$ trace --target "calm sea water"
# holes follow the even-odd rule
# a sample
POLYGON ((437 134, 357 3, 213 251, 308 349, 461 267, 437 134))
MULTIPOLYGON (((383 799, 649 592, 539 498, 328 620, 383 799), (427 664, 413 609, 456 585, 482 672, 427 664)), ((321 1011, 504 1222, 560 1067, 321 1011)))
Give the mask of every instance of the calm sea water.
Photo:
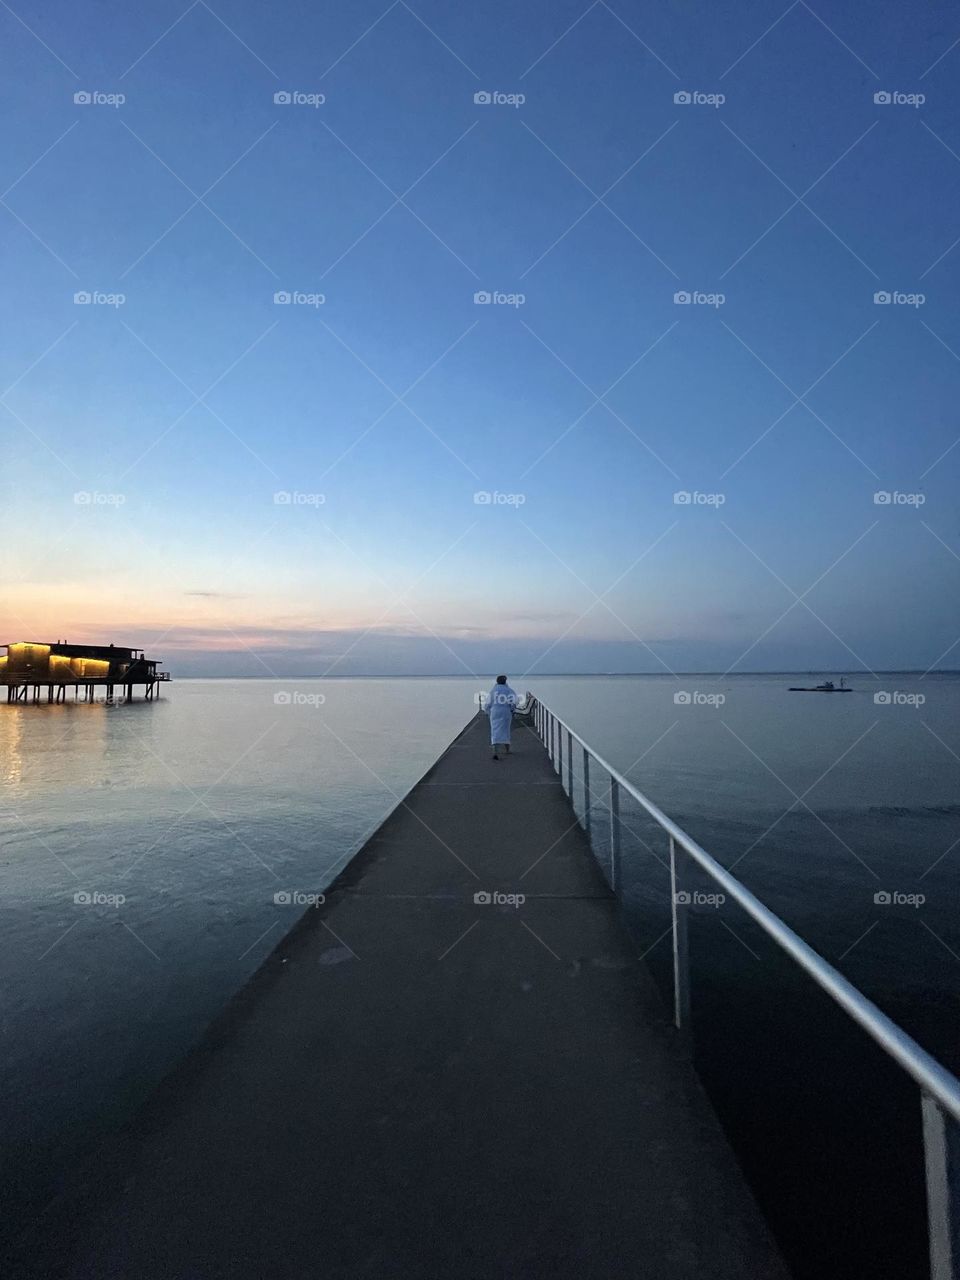
MULTIPOLYGON (((274 901, 277 892, 319 892, 470 717, 477 683, 471 679, 184 682, 174 683, 155 704, 0 707, 0 822, 2 1017, 6 1046, 0 1108, 7 1141, 3 1187, 10 1212, 28 1216, 55 1190, 78 1156, 134 1108, 276 944, 303 908, 274 901)), ((960 1070, 956 1017, 960 977, 960 925, 957 921, 960 850, 960 676, 855 678, 853 693, 837 696, 786 692, 789 684, 817 683, 819 678, 764 676, 552 677, 525 682, 785 918, 934 1052, 960 1070)), ((654 945, 668 909, 663 839, 626 805, 626 885, 641 936, 654 945)), ((751 965, 750 936, 731 915, 726 922, 739 963, 751 965)), ((594 817, 602 826, 602 793, 594 817)))

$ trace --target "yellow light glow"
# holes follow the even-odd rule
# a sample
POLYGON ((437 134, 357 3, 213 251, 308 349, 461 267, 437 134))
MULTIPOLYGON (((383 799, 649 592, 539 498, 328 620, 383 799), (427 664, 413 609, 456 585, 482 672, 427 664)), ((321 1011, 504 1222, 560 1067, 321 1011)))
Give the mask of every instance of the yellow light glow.
POLYGON ((109 661, 82 657, 69 660, 70 669, 74 675, 83 678, 103 678, 109 673, 110 665, 109 661))

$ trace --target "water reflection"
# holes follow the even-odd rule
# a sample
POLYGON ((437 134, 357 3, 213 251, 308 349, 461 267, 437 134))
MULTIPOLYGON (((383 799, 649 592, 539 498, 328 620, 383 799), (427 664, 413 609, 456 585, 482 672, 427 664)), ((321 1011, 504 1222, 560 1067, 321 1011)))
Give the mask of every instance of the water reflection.
POLYGON ((0 778, 4 784, 16 786, 22 783, 23 773, 22 739, 23 735, 23 708, 11 707, 3 709, 5 714, 0 714, 0 778))
POLYGON ((66 702, 36 705, 0 705, 0 785, 12 788, 26 788, 32 793, 48 789, 86 785, 99 774, 111 740, 117 738, 123 706, 112 707, 103 702, 89 704, 66 702))

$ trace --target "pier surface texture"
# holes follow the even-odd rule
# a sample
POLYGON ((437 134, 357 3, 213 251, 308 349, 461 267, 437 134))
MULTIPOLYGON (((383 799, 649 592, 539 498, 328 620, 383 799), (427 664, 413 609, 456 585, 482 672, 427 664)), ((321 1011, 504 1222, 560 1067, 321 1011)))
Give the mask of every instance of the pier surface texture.
POLYGON ((87 1171, 73 1230, 48 1224, 69 1277, 189 1280, 423 1277, 695 1280, 785 1280, 785 1272, 731 1152, 632 941, 544 748, 532 730, 518 727, 511 757, 491 762, 486 717, 476 717, 329 888, 325 905, 310 909, 123 1135, 87 1171), (525 894, 521 906, 474 901, 477 893, 525 894))

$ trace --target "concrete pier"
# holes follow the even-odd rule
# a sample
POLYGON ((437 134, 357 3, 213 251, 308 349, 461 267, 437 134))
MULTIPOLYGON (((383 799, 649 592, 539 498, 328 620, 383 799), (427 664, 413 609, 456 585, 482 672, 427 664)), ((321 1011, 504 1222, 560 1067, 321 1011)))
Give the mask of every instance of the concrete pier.
POLYGON ((518 728, 512 757, 490 762, 485 717, 476 717, 329 888, 324 906, 310 909, 116 1144, 85 1171, 86 1189, 44 1228, 72 1279, 187 1280, 424 1277, 697 1280, 785 1280, 785 1272, 720 1130, 543 748, 531 729, 518 728), (475 894, 524 895, 522 905, 475 899, 475 894))

